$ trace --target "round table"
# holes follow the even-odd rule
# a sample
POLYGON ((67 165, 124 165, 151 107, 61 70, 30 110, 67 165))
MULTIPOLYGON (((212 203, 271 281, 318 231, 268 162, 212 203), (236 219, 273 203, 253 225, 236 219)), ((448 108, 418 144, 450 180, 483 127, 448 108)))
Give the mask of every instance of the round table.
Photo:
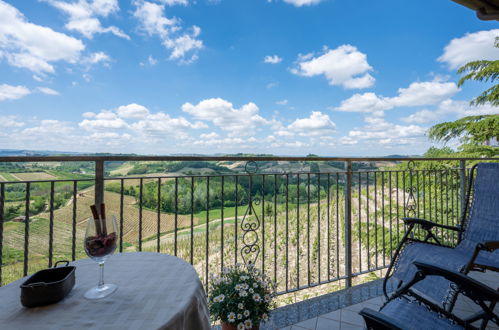
POLYGON ((20 302, 20 286, 26 277, 0 288, 0 328, 5 329, 198 329, 210 329, 209 313, 203 287, 194 268, 183 260, 173 256, 158 253, 139 252, 115 254, 109 257, 105 265, 105 282, 118 284, 118 290, 108 297, 98 300, 88 300, 83 297, 84 292, 98 283, 98 264, 88 258, 70 263, 76 266, 76 285, 65 299, 56 304, 35 308, 24 308, 20 302))

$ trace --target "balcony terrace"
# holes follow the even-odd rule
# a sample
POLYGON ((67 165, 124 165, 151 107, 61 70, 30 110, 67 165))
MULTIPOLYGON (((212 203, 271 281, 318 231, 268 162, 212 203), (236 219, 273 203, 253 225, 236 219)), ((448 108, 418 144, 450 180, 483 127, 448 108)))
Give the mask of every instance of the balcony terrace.
MULTIPOLYGON (((464 202, 470 165, 479 161, 498 161, 498 159, 344 158, 277 157, 269 158, 239 157, 163 157, 121 156, 99 157, 76 156, 72 157, 2 157, 0 162, 41 164, 81 162, 90 162, 94 170, 83 175, 65 178, 31 178, 25 175, 4 176, 0 184, 0 286, 66 259, 75 260, 87 257, 82 244, 87 219, 91 217, 89 205, 104 202, 110 214, 116 216, 119 226, 119 252, 147 251, 175 255, 192 264, 206 288, 209 273, 218 273, 227 265, 252 262, 277 283, 278 307, 264 328, 321 329, 331 328, 352 329, 364 327, 356 312, 366 305, 376 308, 382 301, 381 280, 405 228, 400 219, 405 216, 417 216, 448 225, 458 225, 464 202), (108 170, 109 165, 118 162, 217 162, 218 170, 204 169, 202 174, 179 173, 175 172, 137 175, 125 175, 108 170), (222 167, 237 169, 224 172, 222 167)), ((437 237, 449 245, 455 244, 457 237, 453 231, 437 230, 437 237)), ((494 288, 499 287, 497 276, 486 274, 472 274, 494 288)), ((464 312, 472 305, 460 301, 456 310, 464 312)))

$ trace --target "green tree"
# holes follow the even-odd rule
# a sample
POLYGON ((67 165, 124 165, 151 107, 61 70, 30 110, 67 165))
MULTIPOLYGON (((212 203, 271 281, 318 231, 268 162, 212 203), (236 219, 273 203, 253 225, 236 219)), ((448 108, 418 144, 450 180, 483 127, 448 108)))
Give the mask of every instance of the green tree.
MULTIPOLYGON (((489 61, 491 60, 480 60, 478 61, 473 61, 466 64, 458 69, 458 74, 466 74, 458 81, 458 86, 462 86, 467 80, 473 80, 483 82, 494 82, 499 79, 499 60, 489 61)), ((494 106, 499 106, 499 84, 495 84, 495 85, 486 90, 481 94, 471 101, 471 105, 482 105, 488 103, 494 106)), ((496 37, 494 46, 499 48, 499 37, 496 37)))
MULTIPOLYGON (((450 122, 446 122, 435 125, 429 129, 428 134, 430 140, 446 142, 456 138, 461 141, 460 152, 469 156, 493 156, 499 153, 497 148, 485 146, 485 142, 495 138, 499 138, 499 115, 487 115, 469 116, 450 122)), ((470 62, 466 64, 458 69, 458 74, 464 74, 458 82, 458 86, 462 86, 465 82, 470 80, 495 83, 499 78, 499 60, 480 60, 470 62)), ((475 106, 487 104, 494 106, 499 106, 499 83, 494 85, 472 100, 470 104, 475 106)), ((495 40, 494 46, 499 48, 499 36, 495 40)))
POLYGON ((480 145, 493 138, 499 137, 499 115, 480 115, 478 116, 467 116, 452 122, 446 122, 435 125, 429 129, 428 134, 429 138, 435 141, 447 142, 452 139, 459 138, 463 144, 480 145))

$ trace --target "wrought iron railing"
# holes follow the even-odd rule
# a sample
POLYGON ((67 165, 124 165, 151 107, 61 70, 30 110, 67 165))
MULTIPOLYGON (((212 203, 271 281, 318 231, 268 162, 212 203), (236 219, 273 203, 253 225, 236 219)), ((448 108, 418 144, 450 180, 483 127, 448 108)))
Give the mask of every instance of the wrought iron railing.
MULTIPOLYGON (((91 216, 89 204, 105 202, 109 212, 117 217, 120 230, 118 251, 154 251, 175 255, 193 264, 203 281, 207 282, 209 273, 221 271, 226 266, 240 262, 253 263, 277 282, 279 293, 288 293, 344 279, 347 287, 352 285, 352 278, 386 268, 404 229, 400 217, 417 216, 450 225, 458 225, 463 205, 468 165, 478 161, 499 161, 495 159, 351 158, 274 157, 270 158, 240 157, 142 157, 128 156, 94 157, 79 156, 75 157, 0 157, 0 162, 59 162, 86 161, 95 163, 95 174, 92 178, 6 181, 0 182, 0 286, 42 268, 50 267, 59 259, 76 259, 85 257, 82 244, 86 220, 91 216), (172 175, 105 177, 105 164, 109 161, 247 161, 244 173, 192 175, 172 175), (344 169, 320 171, 266 173, 257 169, 260 161, 311 162, 344 162, 344 169), (384 162, 385 166, 375 169, 352 168, 360 162, 384 162), (12 218, 11 207, 24 204, 23 217, 12 218), (35 205, 33 196, 44 196, 46 205, 35 205), (9 196, 16 196, 14 204, 9 196)), ((455 244, 457 239, 453 232, 440 230, 437 237, 447 244, 455 244)))

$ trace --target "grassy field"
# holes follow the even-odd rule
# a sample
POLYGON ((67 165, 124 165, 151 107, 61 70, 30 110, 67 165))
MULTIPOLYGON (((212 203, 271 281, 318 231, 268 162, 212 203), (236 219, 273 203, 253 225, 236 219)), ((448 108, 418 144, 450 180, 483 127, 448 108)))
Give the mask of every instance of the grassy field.
POLYGON ((24 173, 13 173, 12 175, 20 181, 29 181, 46 180, 50 180, 57 179, 57 177, 53 175, 46 172, 26 172, 24 173))
POLYGON ((3 172, 1 172, 0 175, 2 181, 19 181, 16 177, 9 173, 3 172))

